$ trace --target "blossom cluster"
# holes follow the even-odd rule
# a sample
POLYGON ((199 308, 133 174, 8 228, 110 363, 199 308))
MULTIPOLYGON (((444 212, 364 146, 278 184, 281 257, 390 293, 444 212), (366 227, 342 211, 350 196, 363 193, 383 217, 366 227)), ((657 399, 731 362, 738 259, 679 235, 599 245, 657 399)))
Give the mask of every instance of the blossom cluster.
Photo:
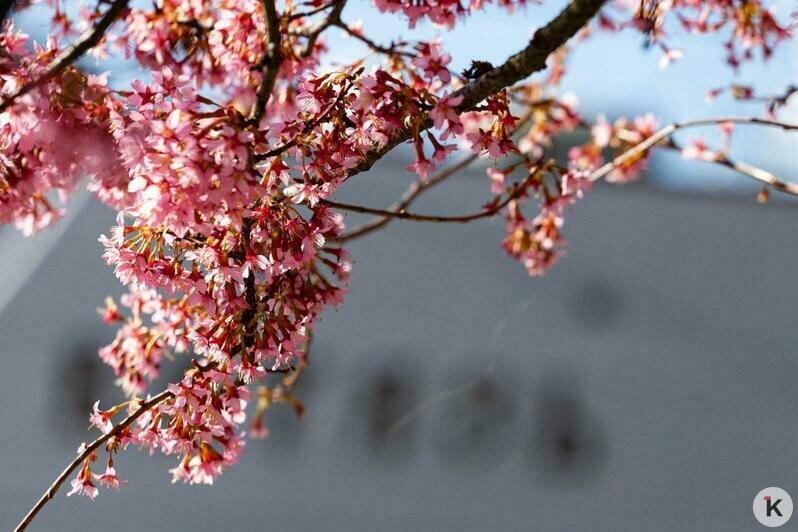
POLYGON ((511 11, 516 8, 525 6, 533 2, 529 0, 402 0, 374 0, 374 4, 380 11, 390 13, 401 13, 406 17, 410 28, 414 28, 420 20, 426 19, 438 25, 453 28, 459 18, 463 18, 478 10, 483 9, 486 4, 495 3, 511 11))
MULTIPOLYGON (((111 177, 115 163, 110 135, 97 126, 108 117, 104 102, 108 94, 107 76, 87 75, 74 68, 68 68, 50 83, 17 99, 13 108, 0 114, 0 223, 14 223, 28 235, 55 222, 63 213, 63 206, 83 175, 88 174, 100 182, 111 177)), ((0 95, 6 97, 17 92, 25 84, 41 75, 49 61, 60 52, 55 38, 28 48, 28 36, 19 31, 9 21, 0 32, 0 95)))
POLYGON ((777 16, 775 9, 758 0, 745 0, 738 2, 726 0, 646 0, 632 2, 620 0, 613 4, 617 15, 605 10, 599 17, 600 27, 613 31, 625 28, 632 28, 645 34, 648 42, 661 48, 663 55, 660 66, 664 68, 671 61, 682 57, 683 52, 669 44, 680 31, 695 34, 725 34, 723 45, 726 63, 736 69, 744 62, 752 60, 758 49, 765 60, 772 55, 777 46, 790 38, 797 21, 798 13, 793 12, 781 17, 777 16))
MULTIPOLYGON (((621 117, 611 124, 603 115, 598 116, 591 128, 591 139, 584 145, 572 147, 569 152, 569 163, 574 168, 584 170, 592 170, 604 163, 604 153, 609 150, 613 157, 624 153, 636 146, 657 132, 660 123, 651 113, 629 120, 621 117)), ((607 182, 624 183, 638 179, 647 166, 648 160, 651 150, 647 149, 639 152, 613 167, 606 177, 607 182)))

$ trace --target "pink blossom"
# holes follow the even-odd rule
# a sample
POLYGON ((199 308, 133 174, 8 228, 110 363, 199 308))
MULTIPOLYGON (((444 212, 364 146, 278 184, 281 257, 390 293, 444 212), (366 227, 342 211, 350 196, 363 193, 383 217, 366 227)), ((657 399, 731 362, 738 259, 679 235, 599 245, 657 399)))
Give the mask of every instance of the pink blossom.
POLYGON ((419 46, 419 53, 412 61, 413 65, 423 70, 425 77, 431 81, 436 77, 444 83, 449 83, 451 80, 451 74, 446 66, 451 62, 451 55, 441 52, 439 42, 432 42, 423 44, 419 46))
POLYGON ((119 479, 116 474, 114 467, 109 465, 106 470, 102 475, 94 475, 94 477, 103 487, 111 489, 119 489, 120 484, 126 483, 128 481, 119 479))
POLYGON ((110 420, 114 413, 113 411, 100 411, 98 408, 100 402, 98 399, 93 406, 93 412, 90 417, 91 424, 93 425, 104 433, 108 433, 113 429, 113 425, 110 420))
POLYGON ((95 485, 93 484, 91 470, 88 459, 87 459, 77 476, 71 481, 72 490, 66 494, 70 496, 74 494, 82 494, 93 500, 97 496, 98 491, 95 485))
POLYGON ((423 179, 428 179, 430 174, 435 168, 434 164, 428 160, 424 158, 422 158, 407 166, 407 170, 415 173, 423 179))

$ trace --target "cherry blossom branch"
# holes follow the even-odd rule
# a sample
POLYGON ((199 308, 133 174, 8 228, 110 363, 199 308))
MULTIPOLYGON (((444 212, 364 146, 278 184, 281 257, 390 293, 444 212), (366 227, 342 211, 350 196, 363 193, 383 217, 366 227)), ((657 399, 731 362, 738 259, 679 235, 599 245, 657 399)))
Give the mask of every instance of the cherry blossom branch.
POLYGON ((512 201, 523 194, 531 180, 536 177, 541 167, 534 167, 528 177, 520 183, 515 184, 504 200, 482 211, 466 215, 450 216, 417 214, 401 210, 386 210, 323 199, 319 201, 330 207, 353 212, 378 215, 382 217, 402 219, 420 222, 453 223, 464 223, 493 216, 500 211, 512 201))
POLYGON ((394 56, 399 55, 407 57, 415 57, 415 54, 407 51, 398 50, 392 47, 387 47, 380 45, 360 32, 354 30, 338 18, 338 19, 332 21, 331 25, 339 28, 351 37, 362 42, 369 48, 375 52, 390 56, 394 56))
MULTIPOLYGON (((467 167, 480 157, 477 153, 464 158, 452 165, 437 172, 427 180, 419 179, 413 182, 397 201, 386 210, 393 213, 401 212, 405 209, 419 196, 427 190, 467 167)), ((343 242, 363 236, 379 229, 390 223, 395 218, 391 216, 378 216, 344 233, 334 240, 343 242)))
POLYGON ((258 91, 257 98, 249 119, 251 123, 257 124, 263 116, 267 104, 272 92, 283 58, 281 47, 281 40, 280 23, 276 8, 275 0, 262 0, 264 8, 267 25, 268 42, 265 54, 262 60, 262 79, 258 91))
MULTIPOLYGON (((492 69, 455 92, 456 96, 462 96, 463 100, 455 110, 459 113, 471 110, 485 98, 525 78, 531 74, 545 68, 548 57, 563 45, 594 17, 606 0, 574 0, 547 24, 536 31, 528 46, 508 59, 505 63, 492 69)), ((360 163, 347 174, 347 178, 368 170, 380 159, 394 148, 412 137, 415 129, 411 126, 404 128, 391 137, 384 145, 373 148, 361 159, 360 163)), ((415 127, 416 132, 428 129, 432 126, 432 121, 426 117, 415 127)))
MULTIPOLYGON (((748 117, 729 117, 727 118, 715 118, 701 119, 671 124, 661 129, 652 135, 594 171, 589 176, 590 181, 595 182, 629 161, 634 159, 663 140, 669 137, 678 130, 692 127, 730 123, 775 127, 790 131, 798 131, 798 125, 774 120, 748 117)), ((742 174, 764 183, 784 193, 798 196, 798 184, 782 181, 769 173, 746 164, 725 159, 714 161, 737 171, 742 174)))
POLYGON ((15 528, 15 532, 23 532, 40 511, 53 497, 72 472, 94 453, 96 449, 128 427, 142 415, 150 409, 166 400, 174 397, 173 393, 167 390, 160 393, 144 402, 132 413, 106 433, 96 439, 85 447, 83 451, 69 464, 48 488, 28 513, 15 528))
MULTIPOLYGON (((725 155, 719 155, 715 157, 697 159, 705 162, 724 166, 735 172, 760 182, 782 192, 793 195, 798 195, 798 184, 784 181, 766 170, 749 164, 743 161, 734 160, 725 155)), ((668 143, 663 146, 663 147, 682 152, 684 148, 672 139, 668 139, 668 143)))
POLYGON ((327 29, 335 23, 340 21, 340 16, 346 4, 346 0, 336 0, 334 7, 330 14, 321 21, 315 26, 306 31, 304 34, 308 39, 304 49, 301 54, 302 57, 307 57, 311 55, 316 42, 319 36, 327 29))
POLYGON ((773 96, 763 97, 753 97, 752 100, 765 102, 768 106, 769 111, 773 112, 778 108, 786 106, 788 102, 798 91, 798 86, 794 85, 788 85, 781 94, 773 96))
POLYGON ((495 214, 510 202, 515 197, 511 195, 495 207, 476 213, 465 215, 454 216, 432 215, 426 215, 402 211, 393 211, 327 200, 321 200, 321 202, 330 207, 353 212, 368 214, 372 214, 384 217, 409 220, 419 222, 452 223, 465 223, 479 219, 493 216, 495 214))
POLYGON ((286 18, 291 21, 312 16, 321 12, 333 6, 337 3, 334 1, 332 1, 319 7, 305 12, 293 13, 286 18))
POLYGON ((725 91, 729 91, 732 98, 739 101, 756 102, 760 102, 766 104, 768 112, 772 114, 776 112, 779 108, 784 107, 795 94, 798 93, 798 85, 791 84, 784 88, 780 94, 774 94, 766 96, 755 95, 753 87, 744 85, 735 84, 712 90, 708 96, 712 98, 725 91))
MULTIPOLYGON (((137 409, 120 422, 112 427, 109 431, 88 444, 78 455, 61 473, 46 490, 24 518, 20 522, 13 532, 23 532, 44 506, 52 499, 71 473, 87 459, 102 445, 128 427, 146 412, 163 402, 175 396, 170 390, 165 390, 141 403, 137 409)), ((266 372, 272 374, 286 374, 282 381, 284 386, 283 392, 287 394, 306 366, 306 359, 301 359, 297 365, 285 368, 267 369, 266 372)), ((218 364, 213 361, 202 366, 193 360, 193 370, 202 373, 217 368, 218 364)))
MULTIPOLYGON (((393 212, 400 212, 407 208, 416 198, 424 193, 429 189, 444 181, 453 175, 466 168, 479 158, 479 154, 475 153, 463 158, 452 165, 440 170, 427 180, 419 179, 413 182, 396 202, 391 205, 387 210, 393 212)), ((389 216, 380 216, 366 222, 344 233, 334 240, 343 242, 366 235, 383 227, 391 222, 393 218, 389 216)), ((532 118, 534 111, 530 111, 520 118, 515 127, 515 132, 520 131, 532 118)), ((540 101, 529 104, 534 108, 540 101)))
POLYGON ((121 15, 127 7, 129 0, 114 0, 109 8, 95 25, 84 33, 71 45, 60 53, 46 68, 43 73, 34 80, 25 84, 14 93, 6 97, 0 104, 0 112, 4 112, 17 98, 42 85, 57 76, 89 50, 99 44, 108 29, 121 15))
POLYGON ((314 119, 306 123, 301 132, 288 141, 266 152, 254 155, 255 160, 260 161, 280 155, 289 149, 297 145, 302 136, 310 132, 327 119, 331 112, 341 103, 348 92, 351 85, 346 85, 341 90, 335 100, 320 114, 314 119))

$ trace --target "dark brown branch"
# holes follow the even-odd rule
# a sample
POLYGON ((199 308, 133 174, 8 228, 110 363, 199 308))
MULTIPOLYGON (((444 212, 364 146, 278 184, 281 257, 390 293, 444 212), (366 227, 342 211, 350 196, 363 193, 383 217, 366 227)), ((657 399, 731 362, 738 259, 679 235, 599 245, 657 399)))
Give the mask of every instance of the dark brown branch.
POLYGON ((264 113, 274 87, 279 70, 283 60, 283 56, 281 48, 281 38, 280 23, 276 8, 275 0, 263 0, 265 15, 267 26, 266 31, 268 40, 265 54, 261 62, 262 66, 262 76, 255 104, 249 118, 249 122, 257 125, 264 113))
POLYGON ((341 102, 348 92, 349 86, 347 85, 343 87, 333 103, 314 119, 306 123, 301 132, 292 139, 268 151, 257 155, 253 158, 258 161, 265 160, 275 156, 280 155, 289 149, 297 145, 300 138, 314 129, 320 124, 327 119, 330 114, 341 102))
POLYGON ((15 528, 15 532, 20 532, 26 529, 31 522, 48 501, 52 499, 60 487, 74 470, 96 451, 99 447, 126 428, 147 411, 158 404, 175 396, 169 391, 163 391, 140 405, 137 409, 122 421, 116 425, 107 433, 99 437, 89 444, 62 472, 49 487, 29 512, 15 528))
MULTIPOLYGON (((564 44, 586 24, 590 21, 603 5, 606 0, 573 0, 560 14, 536 32, 527 47, 508 59, 505 63, 489 71, 458 90, 455 94, 463 97, 463 102, 455 109, 460 113, 472 110, 485 98, 527 77, 531 74, 545 68, 547 58, 564 44)), ((400 144, 410 139, 413 133, 412 126, 403 129, 391 137, 385 145, 373 148, 365 155, 357 166, 348 173, 348 177, 367 171, 381 158, 400 144)), ((418 125, 418 130, 425 130, 433 125, 428 117, 418 125)))
MULTIPOLYGON (((413 201, 425 191, 434 186, 447 179, 451 176, 464 169, 479 158, 478 154, 474 154, 463 158, 456 163, 436 173, 426 181, 420 179, 413 182, 399 199, 386 210, 391 212, 400 212, 407 208, 413 201)), ((360 237, 377 230, 389 224, 393 219, 391 216, 379 216, 362 224, 343 234, 334 240, 343 242, 360 237)))
POLYGON ((63 51, 52 61, 41 75, 34 80, 25 84, 15 93, 5 98, 0 105, 0 112, 4 111, 19 97, 42 85, 57 76, 89 50, 99 44, 108 29, 122 14, 127 7, 129 0, 114 0, 110 7, 95 25, 79 37, 73 44, 63 51))
POLYGON ((308 11, 295 13, 291 14, 287 17, 288 21, 291 21, 312 16, 317 14, 335 5, 337 2, 333 1, 316 8, 308 11))
POLYGON ((333 208, 359 213, 376 215, 385 218, 403 219, 421 222, 448 222, 463 223, 495 214, 497 210, 491 209, 467 215, 456 216, 426 215, 408 212, 403 210, 393 210, 379 209, 329 200, 321 200, 321 203, 333 208))
MULTIPOLYGON (((440 170, 427 180, 419 179, 413 182, 397 201, 386 210, 393 212, 398 212, 405 209, 419 196, 431 188, 467 167, 479 158, 478 154, 471 154, 450 166, 440 170)), ((377 217, 364 223, 339 236, 334 240, 342 242, 363 236, 379 229, 391 222, 393 218, 389 217, 377 217)), ((516 133, 522 129, 531 119, 534 111, 530 111, 520 118, 515 126, 516 133)), ((529 104, 535 109, 540 103, 540 101, 529 104)))
POLYGON ((309 57, 312 53, 319 36, 327 29, 340 21, 340 17, 347 0, 336 0, 334 7, 330 14, 317 24, 303 33, 307 38, 307 42, 300 55, 303 57, 309 57))
POLYGON ((504 200, 482 211, 466 215, 451 216, 433 215, 426 215, 408 212, 401 210, 396 211, 380 209, 322 199, 321 202, 330 207, 353 212, 378 215, 382 217, 402 219, 420 222, 453 223, 464 223, 493 216, 499 212, 513 200, 521 196, 527 188, 527 184, 536 176, 539 171, 539 167, 532 170, 527 178, 522 182, 515 185, 504 200))
POLYGON ((395 56, 399 55, 412 58, 416 55, 410 52, 396 49, 392 47, 386 47, 379 44, 364 35, 363 34, 352 29, 345 23, 339 19, 331 22, 331 25, 339 28, 351 37, 362 42, 369 48, 375 52, 390 56, 395 56))
MULTIPOLYGON (((598 11, 607 0, 573 0, 569 5, 545 26, 538 30, 526 48, 511 57, 503 64, 487 72, 454 93, 463 97, 463 101, 455 110, 460 113, 472 110, 485 98, 525 78, 535 72, 545 68, 548 57, 578 32, 598 11)), ((376 146, 367 152, 356 167, 347 173, 347 178, 369 170, 376 162, 400 144, 410 139, 414 130, 418 132, 428 129, 432 126, 432 122, 427 116, 418 124, 409 125, 396 133, 383 146, 376 146)), ((340 15, 346 0, 339 0, 330 15, 306 33, 309 42, 304 52, 309 54, 317 38, 323 31, 331 26, 341 24, 340 15)), ((295 142, 258 156, 259 161, 279 154, 296 144, 295 142)))

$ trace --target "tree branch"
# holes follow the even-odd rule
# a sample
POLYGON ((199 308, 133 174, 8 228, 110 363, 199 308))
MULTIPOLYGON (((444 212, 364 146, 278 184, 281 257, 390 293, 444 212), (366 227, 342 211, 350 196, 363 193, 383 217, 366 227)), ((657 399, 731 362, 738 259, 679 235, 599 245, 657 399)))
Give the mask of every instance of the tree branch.
POLYGON ((264 113, 272 92, 283 58, 281 47, 281 40, 280 23, 276 8, 275 0, 262 0, 266 17, 268 42, 265 54, 262 60, 262 78, 258 90, 256 101, 249 118, 249 122, 257 125, 264 113))
POLYGON ((426 215, 407 212, 403 210, 384 210, 323 199, 319 201, 330 207, 354 212, 372 214, 387 218, 394 218, 422 222, 453 223, 465 223, 479 219, 493 216, 513 200, 521 196, 527 188, 527 185, 537 174, 541 167, 534 167, 526 179, 520 183, 515 184, 504 200, 480 212, 466 215, 451 216, 431 215, 426 215))
POLYGON ((340 22, 340 16, 346 4, 346 0, 335 0, 335 4, 333 9, 327 17, 326 17, 315 26, 311 28, 306 32, 304 34, 308 39, 306 44, 300 55, 303 57, 309 57, 312 53, 316 42, 319 36, 327 29, 333 25, 340 22))
MULTIPOLYGON (((698 160, 709 163, 723 166, 735 172, 760 182, 775 189, 791 195, 798 195, 798 185, 788 182, 783 181, 770 172, 742 161, 734 160, 725 155, 720 155, 719 157, 713 158, 699 158, 698 160)), ((668 139, 667 144, 661 146, 681 153, 684 148, 672 139, 668 139)))
POLYGON ((52 499, 60 487, 74 470, 79 466, 101 446, 107 441, 118 434, 151 408, 175 396, 169 391, 164 391, 142 403, 139 408, 115 426, 107 433, 99 437, 89 444, 62 472, 48 488, 29 512, 20 522, 15 529, 15 532, 23 532, 48 501, 52 499))
POLYGON ((321 6, 311 10, 303 12, 299 12, 291 14, 286 18, 291 21, 312 16, 321 12, 335 5, 336 1, 334 0, 330 2, 322 5, 321 6))
MULTIPOLYGON (((419 179, 413 182, 397 201, 386 210, 393 212, 399 212, 405 209, 419 196, 431 188, 467 167, 479 158, 479 154, 471 154, 448 167, 440 170, 427 180, 419 179)), ((389 216, 379 216, 356 227, 334 239, 339 242, 343 242, 366 235, 383 227, 394 219, 389 216)), ((521 130, 531 119, 534 111, 530 111, 520 118, 515 127, 515 133, 521 130)), ((534 108, 538 102, 529 104, 534 108)))
MULTIPOLYGON (((28 513, 17 526, 13 532, 21 532, 28 526, 39 512, 53 497, 67 478, 84 460, 88 458, 102 445, 125 429, 147 411, 165 401, 175 396, 171 391, 165 390, 146 401, 142 402, 138 408, 110 430, 87 445, 84 449, 62 472, 48 488, 28 513)), ((200 365, 196 360, 192 360, 193 370, 200 374, 218 367, 218 363, 212 362, 200 365)), ((289 367, 288 368, 268 369, 266 373, 287 374, 288 378, 300 369, 289 367)))
MULTIPOLYGON (((445 180, 456 173, 464 169, 479 158, 479 154, 471 154, 452 165, 436 173, 427 181, 419 179, 413 182, 398 200, 387 209, 390 213, 401 212, 405 209, 419 196, 427 190, 445 180)), ((394 218, 390 216, 378 216, 371 220, 364 223, 341 235, 334 240, 336 241, 343 242, 360 237, 377 230, 390 223, 394 218)))
MULTIPOLYGON (((798 131, 798 124, 793 124, 767 119, 743 117, 730 117, 728 118, 710 118, 670 124, 592 172, 589 177, 590 181, 595 182, 610 173, 615 169, 638 156, 670 136, 678 130, 692 127, 730 123, 775 127, 790 131, 798 131)), ((798 196, 798 184, 781 181, 772 174, 765 171, 740 162, 735 162, 725 157, 715 161, 710 161, 727 167, 741 174, 761 182, 779 191, 792 195, 798 196)))
POLYGON ((351 37, 363 43, 374 52, 380 53, 389 56, 394 56, 415 57, 415 54, 407 51, 397 50, 391 47, 387 47, 380 45, 360 32, 356 31, 339 19, 331 21, 331 25, 339 28, 351 37))
POLYGON ((266 152, 254 156, 255 161, 262 161, 281 154, 298 144, 300 138, 314 129, 325 120, 331 113, 343 100, 349 91, 351 84, 345 84, 342 88, 335 100, 320 114, 315 118, 307 122, 299 134, 295 135, 292 139, 266 152))
POLYGON ((95 46, 101 41, 109 27, 118 19, 127 7, 129 0, 114 0, 110 7, 93 27, 85 32, 71 45, 60 53, 48 66, 40 76, 24 85, 15 93, 5 98, 0 104, 0 113, 4 112, 17 98, 42 85, 57 76, 89 50, 95 46))
MULTIPOLYGON (((489 71, 458 90, 455 94, 463 97, 462 103, 455 109, 459 113, 469 111, 488 96, 525 78, 535 72, 545 68, 547 58, 564 44, 598 12, 606 0, 573 0, 560 14, 536 32, 527 47, 508 59, 505 63, 489 71)), ((347 178, 368 170, 381 158, 400 144, 410 139, 413 132, 412 127, 405 127, 390 138, 385 145, 371 149, 361 160, 359 164, 347 174, 347 178)), ((417 128, 418 132, 432 127, 432 121, 426 117, 417 128)))

